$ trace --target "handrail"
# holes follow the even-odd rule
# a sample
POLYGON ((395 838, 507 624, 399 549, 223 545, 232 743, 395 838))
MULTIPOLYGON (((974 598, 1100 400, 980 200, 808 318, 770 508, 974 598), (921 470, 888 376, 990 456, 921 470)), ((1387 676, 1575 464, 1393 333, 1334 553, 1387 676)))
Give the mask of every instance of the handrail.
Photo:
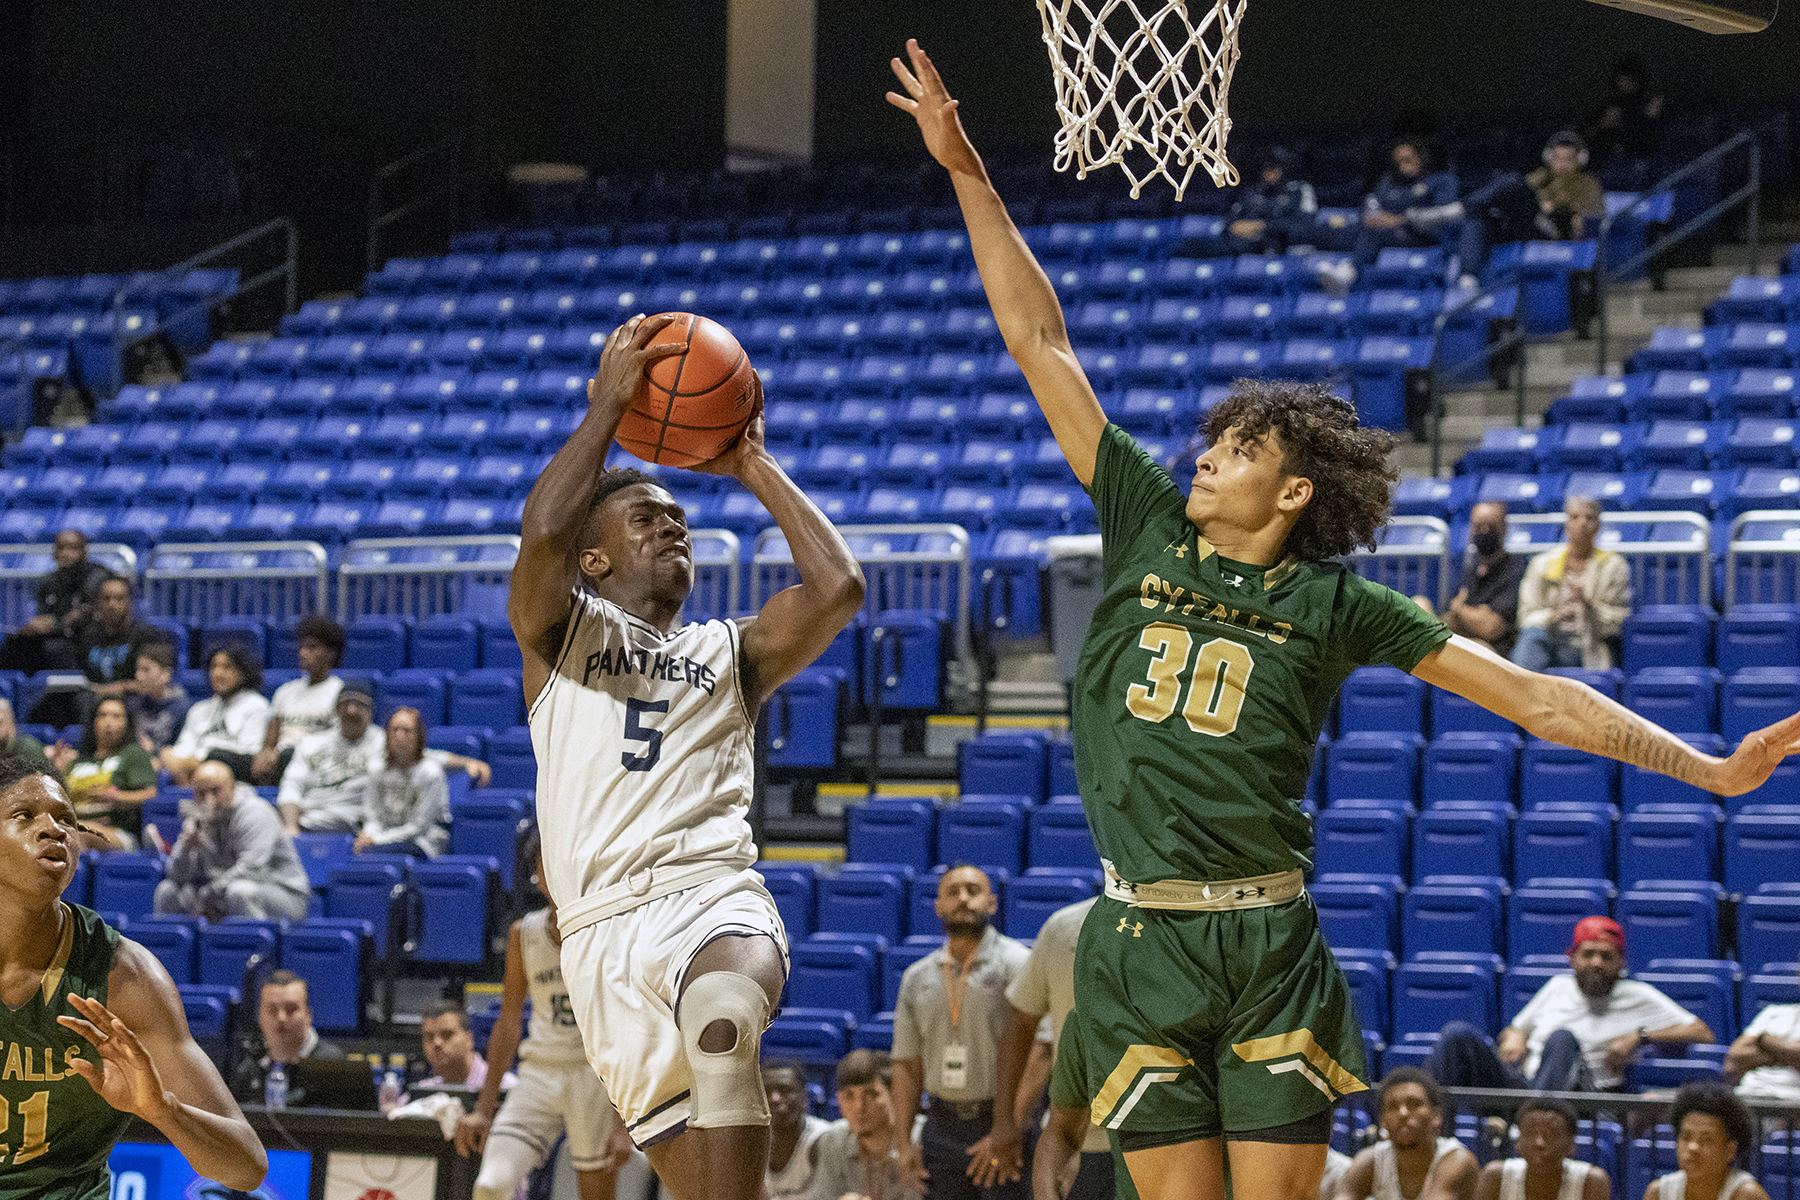
POLYGON ((434 203, 447 196, 450 219, 454 224, 458 197, 457 160, 463 145, 461 136, 452 134, 436 142, 413 151, 385 165, 376 171, 369 185, 368 218, 366 241, 366 271, 371 274, 379 270, 383 262, 380 243, 383 231, 392 225, 430 207, 434 203), (451 179, 448 187, 440 187, 389 209, 383 209, 383 185, 397 175, 419 164, 438 158, 448 159, 451 179))
POLYGON ((1504 353, 1516 346, 1521 347, 1515 378, 1515 425, 1524 426, 1526 401, 1526 358, 1521 349, 1528 338, 1522 320, 1515 323, 1515 328, 1498 342, 1486 345, 1479 354, 1446 367, 1439 366, 1442 333, 1451 318, 1510 288, 1523 288, 1523 266, 1521 262, 1501 281, 1476 289, 1455 305, 1442 308, 1434 319, 1427 368, 1430 372, 1431 400, 1430 465, 1431 477, 1436 478, 1441 468, 1442 442, 1442 424, 1445 414, 1442 380, 1445 374, 1461 371, 1478 363, 1487 364, 1494 355, 1504 353))
MULTIPOLYGON (((126 300, 150 282, 178 279, 190 271, 218 260, 227 254, 277 233, 284 234, 285 252, 279 264, 239 283, 235 296, 243 296, 259 290, 279 278, 285 281, 283 313, 292 313, 297 306, 298 282, 298 231, 292 219, 275 218, 214 245, 173 266, 141 278, 129 280, 114 294, 112 305, 113 375, 107 382, 108 394, 116 394, 122 381, 119 375, 124 340, 122 315, 126 300)), ((175 318, 211 308, 210 302, 203 301, 170 314, 175 318)))
POLYGON ((1748 273, 1755 275, 1758 269, 1760 230, 1760 187, 1761 147, 1754 130, 1743 130, 1644 189, 1635 201, 1614 213, 1609 213, 1601 220, 1596 257, 1596 371, 1606 374, 1609 345, 1607 286, 1610 280, 1620 278, 1692 235, 1739 205, 1747 202, 1748 273), (1647 204, 1653 197, 1671 190, 1674 184, 1732 152, 1748 145, 1748 181, 1745 186, 1719 201, 1615 267, 1609 268, 1607 260, 1608 243, 1614 220, 1647 204))

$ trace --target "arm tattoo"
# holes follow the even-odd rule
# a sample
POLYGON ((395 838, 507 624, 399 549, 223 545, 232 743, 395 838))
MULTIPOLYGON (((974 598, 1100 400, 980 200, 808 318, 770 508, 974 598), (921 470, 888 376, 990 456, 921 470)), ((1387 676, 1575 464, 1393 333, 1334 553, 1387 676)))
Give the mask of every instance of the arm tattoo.
POLYGON ((1571 680, 1561 682, 1550 730, 1539 736, 1663 774, 1698 787, 1711 758, 1692 749, 1686 742, 1586 686, 1571 680))

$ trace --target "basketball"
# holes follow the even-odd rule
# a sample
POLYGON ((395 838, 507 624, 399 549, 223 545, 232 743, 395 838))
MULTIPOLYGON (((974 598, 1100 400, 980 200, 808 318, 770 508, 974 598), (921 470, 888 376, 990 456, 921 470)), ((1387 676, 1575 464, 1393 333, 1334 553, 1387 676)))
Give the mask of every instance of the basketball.
POLYGON ((731 448, 756 412, 753 370, 743 347, 725 327, 701 315, 675 312, 675 320, 656 334, 651 344, 688 343, 688 351, 652 362, 614 437, 622 448, 648 462, 677 467, 689 467, 710 461, 731 448))

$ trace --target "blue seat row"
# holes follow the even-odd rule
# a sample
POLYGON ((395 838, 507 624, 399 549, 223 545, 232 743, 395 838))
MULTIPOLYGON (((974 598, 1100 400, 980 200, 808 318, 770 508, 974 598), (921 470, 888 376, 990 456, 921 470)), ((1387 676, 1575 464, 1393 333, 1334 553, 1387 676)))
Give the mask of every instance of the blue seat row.
POLYGON ((1101 865, 1078 797, 1062 795, 1045 804, 1035 804, 1025 795, 965 792, 956 804, 934 804, 930 799, 883 796, 847 809, 846 855, 850 863, 902 864, 917 873, 929 873, 942 864, 968 861, 999 868, 1012 876, 1031 868, 1097 871, 1101 865))
POLYGON ((1651 423, 1621 424, 1577 422, 1535 430, 1506 428, 1487 431, 1480 447, 1466 452, 1457 464, 1460 473, 1507 472, 1523 474, 1553 474, 1572 471, 1610 473, 1655 471, 1659 469, 1728 470, 1750 467, 1792 468, 1795 423, 1791 418, 1747 417, 1711 422, 1662 418, 1651 423))
POLYGON ((1603 376, 1578 377, 1572 384, 1569 393, 1556 399, 1546 414, 1546 424, 1578 422, 1637 422, 1663 419, 1705 421, 1714 418, 1729 420, 1745 417, 1793 417, 1793 372, 1785 368, 1752 366, 1736 370, 1663 370, 1627 374, 1620 379, 1603 376))

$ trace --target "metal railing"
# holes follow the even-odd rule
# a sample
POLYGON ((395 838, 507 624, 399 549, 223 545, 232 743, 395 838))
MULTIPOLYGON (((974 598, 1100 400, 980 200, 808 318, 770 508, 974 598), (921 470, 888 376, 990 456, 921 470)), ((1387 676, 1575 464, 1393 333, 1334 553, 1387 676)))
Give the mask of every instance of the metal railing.
POLYGON ((732 531, 721 529, 693 529, 688 532, 694 551, 694 586, 683 609, 683 621, 702 621, 728 618, 741 612, 740 606, 743 572, 740 557, 740 541, 732 531))
MULTIPOLYGON (((35 615, 37 583, 55 568, 53 544, 0 544, 0 628, 16 629, 35 615)), ((95 542, 88 545, 88 558, 135 582, 137 574, 137 555, 128 545, 95 542)))
POLYGON ((414 151, 380 168, 372 178, 369 187, 366 245, 366 268, 369 273, 377 272, 385 260, 382 250, 382 242, 387 229, 442 202, 449 223, 454 226, 459 202, 462 138, 452 135, 414 151), (424 189, 410 199, 386 208, 385 193, 415 168, 435 163, 446 172, 449 181, 423 185, 424 189))
MULTIPOLYGON (((1672 604, 1710 606, 1712 594, 1710 526, 1705 518, 1691 511, 1602 512, 1598 547, 1618 553, 1628 561, 1634 606, 1672 604), (1679 536, 1650 537, 1657 532, 1679 536)), ((1517 536, 1522 532, 1553 527, 1559 531, 1567 519, 1562 513, 1508 515, 1508 550, 1535 555, 1564 545, 1560 538, 1552 541, 1523 540, 1517 536)))
POLYGON ((226 616, 253 616, 286 623, 326 609, 329 580, 326 550, 314 541, 222 543, 168 543, 150 549, 143 576, 144 611, 150 615, 172 617, 200 627, 226 616))
POLYGON ((1754 131, 1744 130, 1647 187, 1636 201, 1603 218, 1598 236, 1596 266, 1596 369, 1599 374, 1607 373, 1609 338, 1607 287, 1611 280, 1621 279, 1742 204, 1747 205, 1748 274, 1756 275, 1759 261, 1761 147, 1754 131), (1652 201, 1660 193, 1671 191, 1676 183, 1744 147, 1748 149, 1748 177, 1745 185, 1669 232, 1617 266, 1609 266, 1607 254, 1610 235, 1616 220, 1652 201))
POLYGON ((1724 575, 1724 607, 1727 612, 1740 603, 1793 603, 1800 598, 1800 509, 1752 510, 1736 517, 1729 528, 1724 575), (1760 524, 1774 528, 1753 529, 1760 524))
POLYGON ((1379 543, 1373 550, 1360 550, 1347 557, 1351 568, 1366 578, 1409 596, 1425 595, 1432 598, 1439 612, 1448 605, 1451 562, 1448 525, 1439 518, 1427 516, 1395 516, 1378 533, 1379 543))
POLYGON ((337 572, 337 608, 339 620, 346 623, 362 615, 405 616, 414 620, 445 613, 458 613, 485 619, 504 620, 507 590, 522 541, 518 535, 482 535, 427 538, 358 539, 346 543, 337 572))

